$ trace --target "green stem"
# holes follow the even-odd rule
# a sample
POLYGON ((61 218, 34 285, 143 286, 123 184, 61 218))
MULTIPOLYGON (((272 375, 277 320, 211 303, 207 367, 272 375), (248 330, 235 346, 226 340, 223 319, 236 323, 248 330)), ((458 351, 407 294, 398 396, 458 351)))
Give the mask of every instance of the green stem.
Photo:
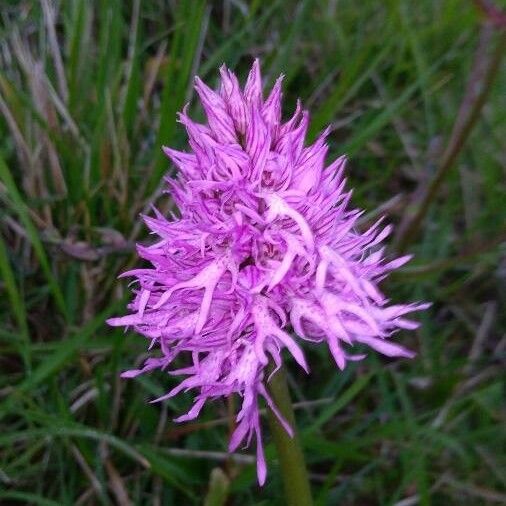
POLYGON ((268 384, 269 392, 275 404, 282 415, 291 426, 294 432, 293 438, 288 435, 273 411, 268 408, 268 419, 272 436, 276 447, 284 485, 286 501, 287 506, 312 506, 313 502, 304 457, 297 433, 294 414, 287 383, 285 371, 281 368, 273 377, 268 384))

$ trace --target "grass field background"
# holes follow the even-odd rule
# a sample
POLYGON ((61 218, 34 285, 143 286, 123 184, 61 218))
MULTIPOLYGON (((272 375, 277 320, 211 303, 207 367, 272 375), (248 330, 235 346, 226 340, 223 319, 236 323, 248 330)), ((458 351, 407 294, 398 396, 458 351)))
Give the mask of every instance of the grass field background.
MULTIPOLYGON (((461 0, 392 0, 219 1, 105 0, 1 1, 0 13, 0 504, 75 505, 195 505, 283 505, 282 487, 273 447, 266 435, 269 477, 263 490, 256 485, 252 453, 245 451, 233 460, 225 453, 230 429, 228 405, 216 401, 195 423, 173 424, 172 417, 188 408, 191 394, 153 406, 147 401, 169 390, 179 379, 158 372, 126 382, 118 374, 145 359, 145 339, 104 325, 105 317, 125 311, 128 288, 116 275, 136 263, 133 243, 150 240, 138 216, 155 204, 164 210, 170 198, 159 190, 161 177, 171 169, 159 146, 184 147, 186 138, 175 114, 189 100, 194 117, 202 117, 191 88, 194 73, 215 85, 218 67, 224 62, 244 78, 254 56, 261 59, 266 85, 284 72, 285 115, 293 110, 298 96, 312 112, 311 137, 332 123, 330 158, 349 154, 348 183, 355 188, 353 204, 368 210, 362 224, 383 213, 396 225, 411 215, 439 169, 474 68, 487 60, 501 39, 499 28, 484 28, 484 15, 474 3, 461 0)), ((307 348, 313 371, 309 378, 288 366, 298 422, 317 505, 470 505, 506 503, 504 382, 502 377, 506 346, 506 121, 506 75, 504 66, 497 66, 487 99, 464 145, 459 139, 456 158, 428 202, 427 213, 406 248, 417 256, 384 286, 394 301, 429 300, 434 306, 420 316, 421 329, 398 338, 418 353, 416 359, 388 361, 371 353, 366 360, 339 373, 325 349, 307 348)))

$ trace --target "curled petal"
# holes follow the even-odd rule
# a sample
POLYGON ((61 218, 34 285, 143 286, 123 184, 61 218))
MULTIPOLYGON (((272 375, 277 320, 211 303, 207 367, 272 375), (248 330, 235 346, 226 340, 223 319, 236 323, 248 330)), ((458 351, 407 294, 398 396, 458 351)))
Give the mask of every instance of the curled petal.
POLYGON ((399 345, 378 338, 365 336, 359 336, 355 339, 359 342, 366 344, 372 348, 389 357, 400 357, 413 358, 416 354, 399 345))
POLYGON ((288 217, 295 221, 298 225, 307 248, 311 251, 314 249, 314 239, 312 231, 307 222, 301 214, 292 208, 280 197, 274 194, 266 194, 262 196, 266 202, 269 208, 266 217, 267 221, 270 222, 276 218, 282 216, 288 217))
POLYGON ((302 350, 288 334, 279 328, 269 314, 266 304, 262 297, 257 297, 252 311, 257 333, 255 341, 255 350, 261 363, 267 364, 267 359, 264 348, 265 339, 269 337, 275 337, 283 345, 287 348, 300 366, 308 373, 309 369, 302 350))

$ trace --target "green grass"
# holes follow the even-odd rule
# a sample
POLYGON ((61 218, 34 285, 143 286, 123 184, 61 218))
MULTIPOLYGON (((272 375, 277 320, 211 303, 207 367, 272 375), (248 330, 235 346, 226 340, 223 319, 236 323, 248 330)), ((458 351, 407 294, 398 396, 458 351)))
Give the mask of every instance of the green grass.
MULTIPOLYGON (((257 487, 252 463, 224 459, 228 435, 227 406, 218 402, 204 411, 199 423, 176 425, 170 420, 189 406, 189 394, 157 406, 146 402, 172 387, 178 379, 157 373, 126 382, 118 374, 145 357, 145 339, 107 327, 103 320, 124 310, 128 288, 115 276, 136 262, 132 243, 149 240, 137 216, 154 202, 166 209, 167 197, 158 190, 161 177, 169 168, 159 145, 184 146, 185 136, 175 114, 189 100, 193 115, 202 115, 193 98, 191 84, 195 72, 215 85, 218 66, 224 61, 244 79, 253 57, 260 57, 268 84, 284 72, 286 114, 293 110, 297 96, 312 108, 311 137, 331 122, 335 127, 330 139, 332 157, 349 152, 348 182, 355 188, 354 204, 373 212, 380 205, 390 221, 398 224, 407 211, 416 185, 430 178, 453 126, 473 59, 480 18, 472 3, 459 0, 322 1, 185 2, 104 0, 2 2, 0 15, 0 503, 53 505, 170 504, 208 504, 283 505, 281 481, 273 447, 267 435, 268 480, 264 490, 257 487)), ((366 360, 339 374, 325 349, 307 349, 314 372, 309 380, 290 367, 298 422, 317 505, 499 504, 506 502, 504 407, 505 302, 506 180, 504 151, 506 96, 506 77, 503 66, 472 134, 433 202, 415 242, 408 248, 417 258, 387 283, 393 300, 421 299, 435 302, 423 316, 420 330, 401 337, 419 355, 412 361, 387 361, 372 354, 366 360)))

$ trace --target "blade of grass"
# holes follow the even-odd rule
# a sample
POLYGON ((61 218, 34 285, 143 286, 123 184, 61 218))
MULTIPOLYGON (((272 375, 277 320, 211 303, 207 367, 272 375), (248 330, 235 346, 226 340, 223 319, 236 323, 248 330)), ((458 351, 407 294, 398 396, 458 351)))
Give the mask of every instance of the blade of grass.
POLYGON ((215 71, 218 66, 223 62, 232 68, 242 52, 247 51, 247 43, 250 41, 249 36, 252 31, 257 31, 263 29, 281 3, 281 0, 276 0, 268 5, 263 12, 256 17, 250 14, 245 25, 236 30, 234 30, 230 37, 225 41, 206 58, 201 67, 199 73, 202 78, 215 71))
POLYGON ((0 235, 0 271, 10 302, 11 307, 18 324, 22 346, 21 351, 27 375, 29 376, 31 372, 31 355, 30 340, 25 303, 23 298, 20 293, 17 286, 14 274, 11 268, 6 245, 2 237, 0 235))
POLYGON ((171 463, 166 457, 155 449, 144 445, 139 446, 133 445, 120 438, 108 433, 75 423, 66 424, 53 420, 53 424, 40 428, 18 431, 0 434, 0 447, 41 438, 82 438, 104 443, 120 452, 151 472, 159 474, 166 479, 174 486, 181 490, 189 497, 195 499, 196 497, 189 487, 183 486, 181 473, 176 464, 171 463))
POLYGON ((14 390, 7 399, 0 403, 0 417, 8 413, 13 403, 20 394, 32 391, 43 382, 69 364, 71 360, 80 350, 82 346, 104 323, 105 319, 113 313, 119 306, 124 304, 124 300, 113 305, 98 315, 81 329, 72 336, 58 343, 51 355, 45 358, 39 366, 34 369, 32 374, 16 386, 14 390))
POLYGON ((148 179, 147 186, 147 193, 151 194, 166 170, 168 164, 164 155, 159 147, 173 142, 176 129, 176 114, 183 106, 190 84, 191 72, 194 62, 194 53, 201 37, 201 31, 205 23, 204 17, 206 10, 206 2, 202 0, 193 1, 185 0, 179 3, 175 16, 176 29, 172 37, 172 49, 170 54, 161 102, 161 112, 160 123, 155 144, 158 150, 155 160, 154 169, 148 179))
POLYGON ((430 206, 446 176, 457 160, 467 139, 478 119, 487 97, 498 74, 501 62, 506 50, 506 29, 499 33, 494 47, 495 29, 485 22, 481 27, 480 38, 476 52, 473 67, 468 80, 465 94, 460 105, 459 112, 447 145, 435 174, 420 196, 412 205, 411 212, 406 213, 397 234, 396 241, 396 249, 397 253, 403 253, 411 241, 415 238, 422 223, 429 210, 430 206), (492 45, 493 50, 489 50, 492 45))
POLYGON ((0 499, 6 499, 21 503, 22 504, 35 504, 41 506, 61 506, 61 503, 43 497, 37 494, 27 492, 17 491, 0 491, 0 499))
POLYGON ((309 8, 313 0, 306 0, 302 2, 298 2, 292 21, 287 28, 287 32, 280 42, 278 51, 276 51, 274 59, 269 67, 269 75, 277 77, 280 73, 285 73, 285 83, 289 83, 292 77, 296 67, 292 62, 292 57, 296 40, 301 37, 301 33, 304 28, 304 24, 307 18, 309 8))
POLYGON ((91 47, 91 26, 93 15, 93 7, 92 3, 86 0, 77 0, 66 3, 61 7, 69 10, 64 17, 66 21, 65 25, 66 41, 68 56, 66 63, 69 91, 69 106, 70 110, 75 111, 84 105, 81 100, 82 96, 82 90, 87 89, 92 72, 85 72, 84 69, 90 68, 89 61, 92 54, 91 47))
POLYGON ((340 410, 346 406, 360 391, 364 389, 371 379, 373 375, 370 373, 360 377, 330 405, 325 409, 315 421, 308 427, 302 430, 302 435, 309 435, 317 431, 327 422, 340 410))
POLYGON ((0 179, 4 184, 7 190, 9 196, 13 204, 13 210, 19 217, 24 226, 47 281, 56 305, 66 320, 69 317, 64 299, 58 282, 52 273, 51 266, 44 248, 40 239, 39 234, 28 214, 27 207, 20 193, 9 169, 1 155, 0 156, 0 179))
POLYGON ((358 133, 342 147, 342 151, 352 156, 357 152, 380 131, 390 122, 392 118, 402 110, 420 87, 421 83, 432 75, 449 56, 445 55, 438 60, 428 69, 426 73, 419 75, 417 79, 400 94, 398 98, 392 101, 383 111, 378 114, 371 120, 367 124, 364 128, 358 128, 358 133))
POLYGON ((123 122, 127 131, 131 133, 135 125, 135 118, 137 111, 137 105, 142 91, 140 69, 140 52, 139 47, 142 34, 140 20, 140 0, 135 0, 133 5, 131 22, 130 27, 130 35, 128 53, 128 58, 126 64, 124 91, 124 95, 122 99, 123 122))
POLYGON ((423 442, 420 438, 420 428, 417 423, 413 407, 411 401, 408 396, 404 378, 394 372, 392 375, 398 396, 401 402, 403 415, 411 440, 409 446, 403 453, 405 457, 406 464, 408 468, 405 476, 406 482, 412 476, 416 481, 420 504, 426 506, 430 505, 427 467, 426 456, 423 450, 423 442))
POLYGON ((408 42, 408 46, 412 54, 418 75, 421 76, 420 85, 420 89, 423 99, 424 105, 425 121, 427 125, 427 138, 431 139, 434 135, 435 131, 435 124, 434 109, 429 92, 430 84, 428 81, 428 65, 424 50, 424 46, 421 37, 420 30, 414 29, 412 18, 408 4, 398 0, 396 7, 400 20, 403 33, 408 42))
POLYGON ((324 102, 320 106, 313 116, 309 130, 309 137, 312 138, 328 124, 331 123, 343 106, 356 95, 372 74, 386 58, 389 55, 392 48, 392 43, 390 40, 378 53, 371 61, 372 54, 378 50, 374 45, 368 45, 358 53, 349 65, 344 68, 344 73, 339 79, 339 83, 324 102))
POLYGON ((136 448, 116 436, 87 427, 76 424, 66 426, 55 423, 51 426, 35 429, 4 433, 0 435, 0 446, 18 443, 29 440, 47 437, 73 437, 89 439, 105 442, 109 445, 138 463, 143 467, 147 469, 151 467, 149 460, 144 457, 136 448))

